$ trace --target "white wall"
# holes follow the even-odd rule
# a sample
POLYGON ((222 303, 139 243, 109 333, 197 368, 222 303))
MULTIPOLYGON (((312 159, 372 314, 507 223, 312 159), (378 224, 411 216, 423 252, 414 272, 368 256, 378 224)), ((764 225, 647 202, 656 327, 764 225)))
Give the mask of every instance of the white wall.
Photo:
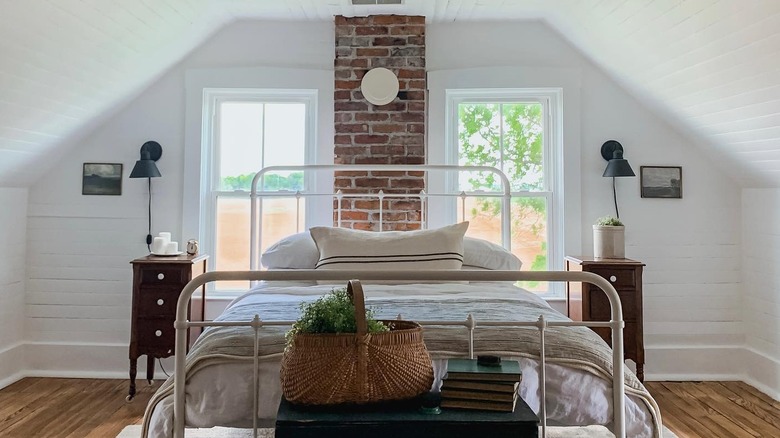
MULTIPOLYGON (((474 79, 465 80, 484 72, 486 79, 498 67, 515 67, 516 86, 555 86, 555 72, 579 76, 579 103, 564 105, 564 118, 576 118, 579 124, 579 138, 564 138, 567 197, 567 214, 580 214, 575 222, 581 229, 567 229, 567 234, 581 234, 581 242, 566 241, 566 251, 592 254, 592 225, 598 217, 614 213, 610 179, 601 177, 606 164, 598 152, 603 141, 614 139, 623 143, 626 157, 637 174, 641 165, 679 165, 683 167, 684 198, 680 200, 643 199, 639 196, 639 178, 622 178, 617 181, 621 218, 626 224, 627 257, 646 262, 644 282, 646 373, 648 379, 698 379, 737 378, 740 373, 735 352, 741 349, 744 337, 741 320, 740 267, 740 215, 738 209, 741 191, 691 143, 646 109, 594 66, 556 33, 542 23, 465 23, 429 25, 427 29, 427 64, 430 76, 463 77, 465 87, 475 87, 474 79), (578 180, 571 181, 573 174, 566 161, 577 161, 578 180), (569 208, 570 197, 580 195, 581 209, 569 208), (547 71, 549 79, 542 83, 534 71, 547 71)), ((432 117, 443 103, 430 100, 429 104, 432 117)))
POLYGON ((745 189, 742 193, 743 276, 744 292, 743 301, 745 308, 746 353, 745 357, 747 381, 775 398, 780 400, 780 267, 780 196, 780 189, 745 189))
MULTIPOLYGON (((87 136, 79 146, 43 179, 30 189, 29 224, 29 278, 27 290, 27 369, 34 375, 108 376, 126 377, 131 308, 131 260, 147 253, 145 242, 147 189, 146 180, 127 178, 139 154, 140 147, 146 140, 156 140, 164 147, 163 156, 157 164, 163 176, 153 180, 153 233, 168 229, 179 242, 193 236, 182 236, 182 200, 184 192, 184 148, 200 148, 200 144, 187 143, 185 133, 185 78, 187 71, 200 70, 219 75, 221 67, 235 73, 236 67, 265 66, 305 69, 332 69, 334 50, 333 23, 296 23, 240 22, 221 31, 180 63, 109 121, 87 136), (81 170, 83 162, 120 162, 124 164, 123 195, 118 197, 81 195, 81 170)), ((244 87, 248 84, 217 82, 220 87, 244 87)), ((320 99, 332 99, 332 87, 320 99)))
POLYGON ((24 357, 23 344, 25 276, 26 232, 28 190, 17 188, 0 188, 0 258, 0 388, 21 378, 24 367, 24 357))
MULTIPOLYGON (((568 187, 582 200, 574 222, 582 225, 567 232, 581 235, 579 242, 568 242, 567 250, 592 253, 591 225, 596 218, 613 212, 610 180, 600 177, 606 164, 599 155, 600 144, 609 139, 620 140, 635 171, 646 164, 683 166, 684 200, 655 200, 639 198, 639 177, 618 180, 622 217, 627 224, 627 255, 645 262, 645 336, 648 353, 646 371, 649 378, 734 378, 744 337, 740 309, 740 239, 739 190, 690 143, 639 104, 545 25, 534 22, 436 25, 428 26, 427 62, 430 71, 503 66, 576 70, 580 79, 579 103, 564 109, 566 118, 579 120, 579 138, 565 139, 567 145, 579 143, 581 150, 566 159, 577 163, 580 174, 568 187)), ((177 239, 187 238, 181 234, 183 183, 185 72, 190 69, 261 66, 294 68, 331 69, 333 64, 333 24, 245 22, 228 27, 186 59, 95 133, 30 190, 27 331, 32 343, 27 351, 28 367, 37 374, 125 375, 129 330, 131 280, 129 260, 145 253, 145 181, 125 179, 122 197, 84 197, 80 195, 81 163, 89 161, 123 162, 127 176, 144 141, 155 138, 166 149, 159 166, 164 177, 155 181, 155 230, 171 230, 177 239)))

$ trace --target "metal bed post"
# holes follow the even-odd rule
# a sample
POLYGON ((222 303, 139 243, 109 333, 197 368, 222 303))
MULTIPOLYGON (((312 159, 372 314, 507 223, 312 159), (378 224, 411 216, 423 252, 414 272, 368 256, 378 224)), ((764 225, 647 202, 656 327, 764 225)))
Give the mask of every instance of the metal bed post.
POLYGON ((539 375, 539 386, 541 398, 540 405, 540 418, 542 430, 542 437, 546 437, 547 422, 546 421, 547 414, 546 405, 546 367, 545 344, 545 330, 547 325, 543 315, 540 315, 537 323, 537 327, 539 331, 540 341, 540 352, 539 375))
POLYGON ((384 195, 384 191, 380 189, 377 195, 377 196, 379 200, 379 231, 384 231, 383 226, 383 207, 384 209, 383 201, 385 196, 384 195))
POLYGON ((336 193, 337 203, 338 203, 337 212, 337 226, 340 228, 342 224, 342 206, 343 194, 342 190, 339 189, 336 193))

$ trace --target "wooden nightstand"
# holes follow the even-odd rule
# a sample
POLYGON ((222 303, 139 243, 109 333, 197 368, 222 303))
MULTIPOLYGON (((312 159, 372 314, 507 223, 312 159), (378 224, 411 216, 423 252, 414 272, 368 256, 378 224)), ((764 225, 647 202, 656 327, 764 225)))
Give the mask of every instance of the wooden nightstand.
MULTIPOLYGON (((644 263, 629 259, 598 259, 588 256, 565 256, 566 271, 580 271, 591 272, 603 277, 611 282, 620 296, 625 325, 624 334, 624 359, 632 359, 636 364, 637 376, 640 381, 644 381, 644 358, 642 300, 642 275, 644 263)), ((599 288, 589 284, 567 283, 567 305, 569 316, 574 321, 610 321, 610 305, 604 292, 599 288)), ((611 333, 609 328, 593 328, 605 341, 611 345, 611 333)))
MULTIPOLYGON (((174 325, 178 298, 184 286, 194 277, 206 272, 206 262, 209 255, 202 254, 194 256, 185 255, 168 257, 145 256, 132 261, 133 271, 133 284, 131 334, 129 350, 130 370, 129 369, 130 383, 128 400, 132 400, 136 392, 135 382, 138 356, 147 355, 147 380, 152 381, 154 373, 154 359, 172 356, 175 345, 175 334, 174 325)), ((205 286, 202 290, 202 298, 199 318, 202 319, 205 313, 205 286)))

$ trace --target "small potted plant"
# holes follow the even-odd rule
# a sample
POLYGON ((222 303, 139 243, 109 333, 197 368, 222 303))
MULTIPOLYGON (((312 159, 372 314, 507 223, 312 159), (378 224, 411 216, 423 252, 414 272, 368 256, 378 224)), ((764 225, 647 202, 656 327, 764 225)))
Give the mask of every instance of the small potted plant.
POLYGON ((625 228, 623 223, 617 218, 610 216, 599 218, 593 226, 594 254, 595 258, 616 258, 620 259, 625 258, 625 228))

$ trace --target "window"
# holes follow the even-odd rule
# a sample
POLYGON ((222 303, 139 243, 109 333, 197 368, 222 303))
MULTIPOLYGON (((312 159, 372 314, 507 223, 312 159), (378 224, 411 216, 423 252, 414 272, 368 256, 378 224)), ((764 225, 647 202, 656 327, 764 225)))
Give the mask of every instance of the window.
MULTIPOLYGON (((448 163, 464 165, 486 165, 501 169, 509 178, 512 192, 511 211, 511 234, 512 252, 522 260, 526 270, 544 270, 561 269, 562 223, 558 180, 561 161, 557 151, 561 150, 558 120, 560 93, 553 90, 447 90, 448 121, 447 128, 448 149, 446 155, 448 163)), ((457 202, 457 219, 471 221, 468 235, 500 243, 501 199, 475 196, 457 202)), ((471 172, 461 174, 457 181, 449 181, 448 185, 458 191, 472 192, 501 190, 501 184, 491 173, 471 172)), ((527 283, 522 286, 533 291, 555 295, 562 294, 563 289, 559 284, 527 283)))
MULTIPOLYGON (((204 171, 208 175, 204 189, 207 206, 203 211, 206 216, 202 239, 211 250, 213 267, 218 270, 249 270, 250 199, 249 194, 253 177, 258 170, 271 166, 285 166, 309 164, 313 155, 314 93, 304 90, 242 90, 233 92, 222 90, 207 90, 207 114, 212 114, 205 121, 208 132, 206 149, 208 153, 204 171)), ((262 251, 285 235, 291 234, 304 227, 306 206, 292 198, 272 198, 263 200, 261 208, 264 213, 262 251)), ((261 190, 304 190, 305 183, 302 172, 274 172, 266 174, 261 190)), ((219 282, 214 286, 218 290, 246 289, 248 282, 219 282)))

